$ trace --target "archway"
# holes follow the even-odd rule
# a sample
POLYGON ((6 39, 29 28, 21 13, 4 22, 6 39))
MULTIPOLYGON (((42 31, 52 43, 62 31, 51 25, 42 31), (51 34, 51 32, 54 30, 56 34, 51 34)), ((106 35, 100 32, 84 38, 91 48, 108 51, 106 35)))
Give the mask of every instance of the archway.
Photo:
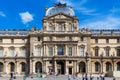
POLYGON ((0 62, 0 72, 3 72, 4 68, 3 63, 0 62))
POLYGON ((21 72, 25 72, 26 70, 26 65, 23 61, 21 64, 21 72))
POLYGON ((8 64, 10 64, 10 72, 15 72, 15 64, 12 62, 8 64))
POLYGON ((117 71, 120 71, 120 62, 118 62, 117 65, 117 71))
POLYGON ((65 74, 65 61, 57 61, 57 72, 60 74, 65 74))
POLYGON ((95 62, 95 72, 99 72, 100 74, 101 68, 100 63, 99 62, 95 62))
POLYGON ((79 73, 85 73, 86 71, 86 67, 85 62, 80 62, 79 65, 79 73))
POLYGON ((110 62, 107 62, 106 65, 106 71, 112 71, 112 66, 110 62))
POLYGON ((42 63, 41 62, 37 62, 35 65, 35 72, 38 73, 42 73, 42 63))

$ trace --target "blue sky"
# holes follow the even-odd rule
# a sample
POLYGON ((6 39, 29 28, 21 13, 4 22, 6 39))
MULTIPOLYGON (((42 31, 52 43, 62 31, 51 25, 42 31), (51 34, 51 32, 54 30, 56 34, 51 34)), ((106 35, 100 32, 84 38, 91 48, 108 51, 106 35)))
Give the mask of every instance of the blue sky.
MULTIPOLYGON (((50 7, 54 4, 60 1, 58 0, 0 0, 0 29, 29 29, 33 26, 34 26, 38 29, 40 29, 42 26, 42 19, 45 15, 45 7, 50 7)), ((120 0, 59 0, 63 3, 67 3, 69 7, 70 6, 74 7, 75 13, 75 14, 79 19, 79 27, 82 28, 99 29, 120 29, 120 0)))

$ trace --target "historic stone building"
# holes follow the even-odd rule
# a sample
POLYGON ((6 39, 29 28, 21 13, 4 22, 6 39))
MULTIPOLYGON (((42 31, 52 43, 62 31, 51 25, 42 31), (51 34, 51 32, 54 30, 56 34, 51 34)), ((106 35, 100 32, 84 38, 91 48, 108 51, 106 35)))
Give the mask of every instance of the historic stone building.
POLYGON ((0 30, 0 72, 2 75, 6 75, 12 72, 19 75, 23 74, 25 72, 31 74, 43 73, 54 72, 58 72, 58 73, 67 75, 68 74, 72 74, 77 72, 80 73, 92 73, 96 74, 101 73, 105 73, 109 71, 120 71, 120 30, 97 30, 83 29, 79 28, 78 23, 78 19, 76 15, 75 17, 74 9, 71 7, 69 7, 65 4, 58 3, 53 6, 54 7, 46 8, 46 16, 44 16, 42 20, 43 22, 43 26, 41 30, 36 30, 34 27, 30 30, 0 30))

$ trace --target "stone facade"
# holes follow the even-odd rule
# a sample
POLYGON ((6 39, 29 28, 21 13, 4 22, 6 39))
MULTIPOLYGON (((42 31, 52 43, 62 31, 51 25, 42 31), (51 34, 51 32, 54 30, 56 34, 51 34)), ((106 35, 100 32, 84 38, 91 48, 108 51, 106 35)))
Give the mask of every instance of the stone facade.
MULTIPOLYGON (((62 12, 61 12, 46 16, 42 19, 43 23, 43 26, 41 30, 36 30, 35 26, 30 30, 1 30, 0 33, 0 73, 3 75, 11 73, 9 72, 13 72, 16 74, 20 75, 26 72, 26 73, 31 74, 43 73, 54 72, 67 75, 70 74, 77 73, 75 72, 82 73, 95 73, 93 74, 105 73, 109 71, 120 71, 120 30, 97 30, 83 29, 79 28, 78 23, 78 18, 75 16, 66 14, 62 12)), ((63 5, 64 4, 59 4, 59 6, 63 5)))

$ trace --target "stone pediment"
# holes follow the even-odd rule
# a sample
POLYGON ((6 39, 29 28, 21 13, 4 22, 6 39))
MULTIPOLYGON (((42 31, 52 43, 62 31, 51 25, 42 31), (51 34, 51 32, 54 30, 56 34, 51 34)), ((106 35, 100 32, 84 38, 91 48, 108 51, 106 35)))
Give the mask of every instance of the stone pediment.
POLYGON ((45 19, 77 19, 77 17, 66 15, 68 14, 61 13, 60 13, 47 17, 43 18, 45 19))

